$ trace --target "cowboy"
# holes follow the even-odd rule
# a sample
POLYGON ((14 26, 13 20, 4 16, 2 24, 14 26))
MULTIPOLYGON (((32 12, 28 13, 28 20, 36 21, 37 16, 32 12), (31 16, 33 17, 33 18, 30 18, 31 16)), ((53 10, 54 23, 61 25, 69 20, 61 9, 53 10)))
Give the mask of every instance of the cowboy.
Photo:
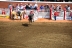
POLYGON ((29 20, 30 23, 34 22, 33 16, 34 18, 34 13, 31 9, 29 16, 28 14, 29 20))

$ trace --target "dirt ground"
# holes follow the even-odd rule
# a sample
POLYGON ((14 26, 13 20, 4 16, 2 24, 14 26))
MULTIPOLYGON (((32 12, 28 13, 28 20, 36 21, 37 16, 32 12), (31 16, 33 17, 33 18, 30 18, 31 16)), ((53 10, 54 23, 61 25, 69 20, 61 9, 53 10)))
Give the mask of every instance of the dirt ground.
MULTIPOLYGON (((35 21, 36 22, 72 22, 72 21, 68 20, 55 20, 57 21, 46 19, 41 18, 35 21)), ((28 22, 28 19, 18 20, 20 19, 16 20, 12 20, 4 18, 0 18, 0 22, 1 21, 13 22, 15 21, 16 22, 28 22)))
POLYGON ((22 21, 18 20, 14 20, 14 21, 8 19, 4 20, 5 19, 0 19, 0 48, 72 48, 72 21, 55 21, 44 19, 45 20, 39 19, 40 20, 33 22, 35 23, 29 24, 27 20, 20 20, 22 21))

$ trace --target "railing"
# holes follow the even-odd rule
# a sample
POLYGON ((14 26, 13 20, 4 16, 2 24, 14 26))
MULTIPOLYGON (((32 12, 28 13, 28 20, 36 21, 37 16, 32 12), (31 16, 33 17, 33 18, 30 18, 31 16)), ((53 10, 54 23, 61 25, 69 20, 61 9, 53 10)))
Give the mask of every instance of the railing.
MULTIPOLYGON (((50 16, 52 20, 54 20, 54 11, 50 12, 49 10, 48 12, 42 11, 38 12, 37 10, 34 10, 34 19, 37 20, 39 18, 49 18, 50 20, 50 16), (50 15, 50 14, 51 14, 52 15, 50 15)), ((69 17, 70 13, 71 12, 67 12, 61 11, 59 12, 59 16, 57 16, 57 20, 64 20, 65 17, 65 20, 71 20, 70 15, 69 17), (64 13, 65 13, 65 14, 64 15, 64 13)), ((5 10, 6 15, 5 13, 5 15, 10 17, 10 12, 11 10, 7 8, 3 9, 4 8, 0 8, 0 18, 2 14, 2 10, 5 10)), ((26 10, 26 14, 28 15, 29 14, 31 10, 26 10)), ((24 10, 23 9, 23 11, 24 11, 24 10)))

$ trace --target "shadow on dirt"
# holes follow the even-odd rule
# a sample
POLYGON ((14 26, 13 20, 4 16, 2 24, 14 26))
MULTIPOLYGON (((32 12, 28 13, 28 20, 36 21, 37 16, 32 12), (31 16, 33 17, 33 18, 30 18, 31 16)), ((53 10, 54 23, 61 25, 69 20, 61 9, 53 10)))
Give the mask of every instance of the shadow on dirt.
POLYGON ((29 24, 28 23, 24 23, 23 25, 22 23, 22 26, 27 27, 29 27, 29 24))

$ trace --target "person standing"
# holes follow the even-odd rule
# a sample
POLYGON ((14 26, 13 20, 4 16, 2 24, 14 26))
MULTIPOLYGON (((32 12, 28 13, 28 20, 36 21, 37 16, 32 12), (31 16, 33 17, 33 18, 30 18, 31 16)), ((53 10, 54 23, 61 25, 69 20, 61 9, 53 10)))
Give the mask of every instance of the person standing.
POLYGON ((35 22, 34 21, 34 13, 31 9, 29 16, 28 14, 29 19, 29 23, 35 22))
POLYGON ((55 9, 54 16, 54 20, 56 20, 56 17, 60 15, 59 14, 55 9))

